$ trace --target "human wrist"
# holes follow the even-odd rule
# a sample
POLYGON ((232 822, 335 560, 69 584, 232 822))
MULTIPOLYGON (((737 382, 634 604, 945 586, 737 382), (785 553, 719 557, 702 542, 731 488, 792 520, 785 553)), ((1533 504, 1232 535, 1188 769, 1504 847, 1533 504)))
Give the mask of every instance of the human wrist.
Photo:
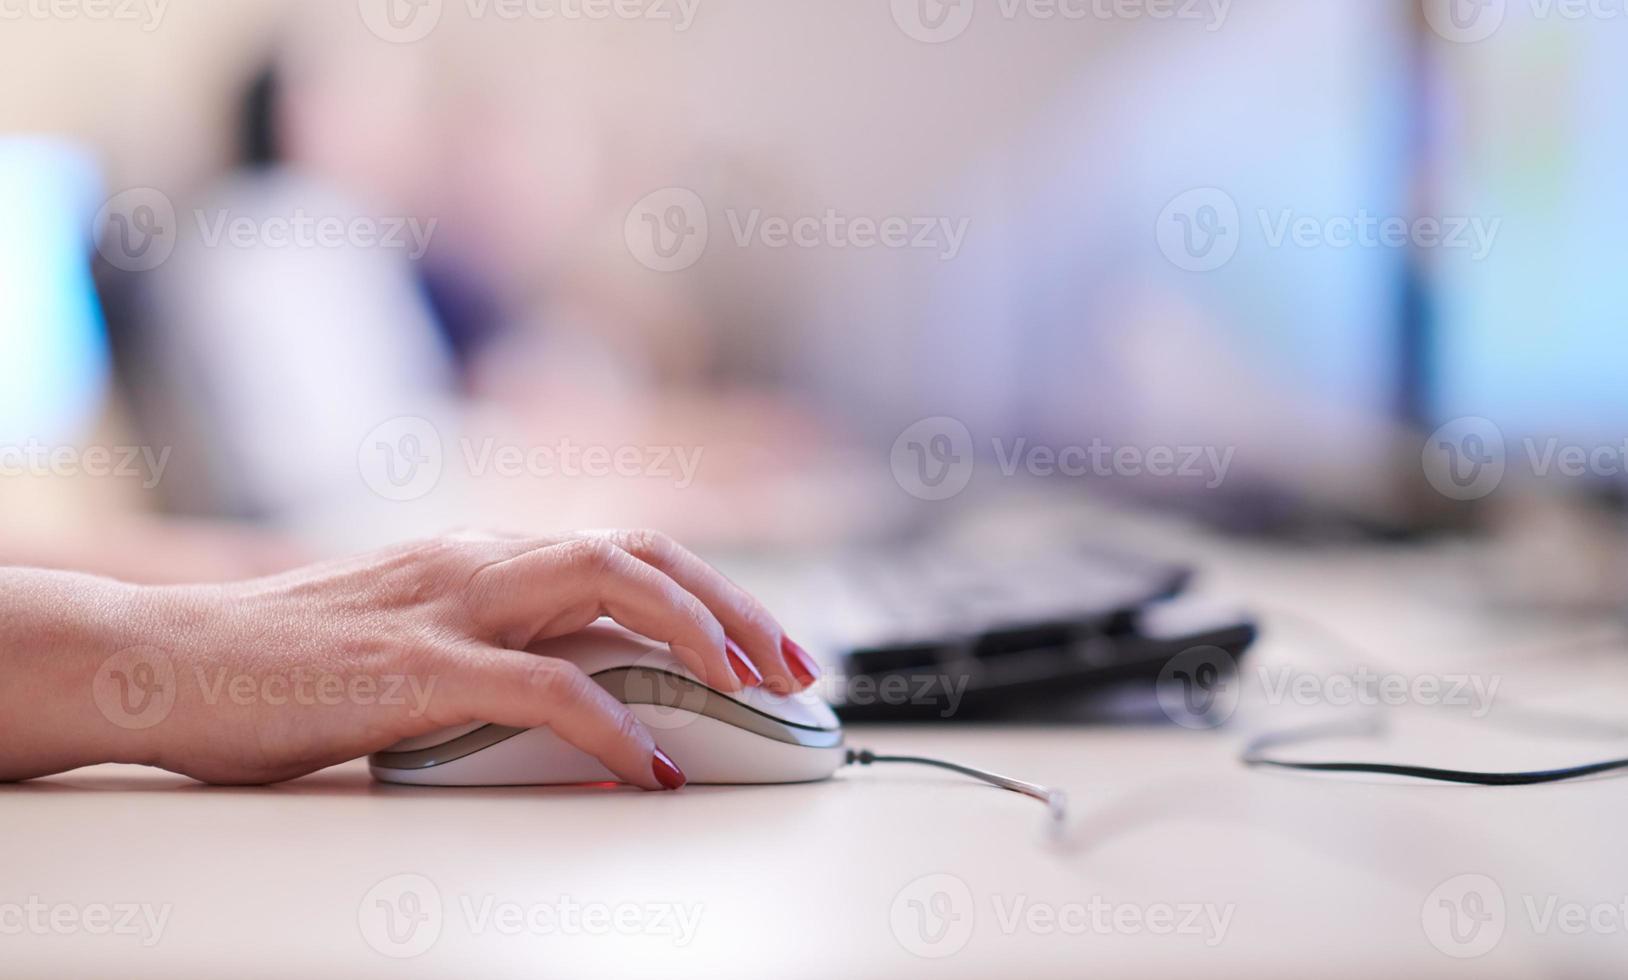
POLYGON ((155 763, 160 753, 159 740, 178 691, 179 667, 173 624, 179 590, 143 587, 101 578, 64 573, 14 570, 0 573, 0 599, 12 624, 0 641, 0 655, 8 675, 15 680, 0 698, 8 720, 8 745, 0 753, 0 778, 25 778, 104 762, 155 763))

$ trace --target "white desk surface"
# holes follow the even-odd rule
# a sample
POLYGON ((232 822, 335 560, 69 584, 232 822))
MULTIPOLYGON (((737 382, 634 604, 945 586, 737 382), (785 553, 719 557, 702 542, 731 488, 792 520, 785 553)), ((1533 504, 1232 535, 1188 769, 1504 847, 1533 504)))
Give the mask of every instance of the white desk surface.
MULTIPOLYGON (((850 743, 947 757, 1067 788, 1074 806, 1060 840, 1048 836, 1038 803, 927 769, 848 771, 826 784, 762 788, 697 788, 661 795, 587 789, 424 790, 373 785, 359 762, 262 790, 205 788, 162 773, 106 766, 0 790, 0 961, 7 976, 401 976, 1018 977, 1585 976, 1619 973, 1628 956, 1628 846, 1622 842, 1628 780, 1610 778, 1529 788, 1480 788, 1247 771, 1234 760, 1247 735, 1290 717, 1252 690, 1227 728, 853 728, 850 743), (1481 931, 1447 935, 1442 883, 1479 890, 1481 931), (431 916, 393 945, 380 903, 410 887, 431 916), (163 925, 94 935, 101 905, 117 924, 127 904, 164 918, 163 925), (505 932, 498 913, 525 915, 505 932)), ((1228 592, 1259 602, 1270 632, 1245 670, 1297 662, 1326 668, 1325 636, 1272 612, 1291 608, 1411 669, 1457 670, 1469 662, 1497 672, 1507 698, 1609 716, 1624 673, 1616 650, 1552 658, 1543 668, 1495 652, 1614 628, 1609 624, 1470 615, 1434 558, 1236 554, 1212 578, 1228 592)), ((1404 712, 1387 741, 1348 741, 1298 750, 1309 756, 1381 758, 1503 768, 1568 764, 1622 754, 1623 741, 1540 738, 1488 719, 1443 718, 1441 710, 1404 712)))

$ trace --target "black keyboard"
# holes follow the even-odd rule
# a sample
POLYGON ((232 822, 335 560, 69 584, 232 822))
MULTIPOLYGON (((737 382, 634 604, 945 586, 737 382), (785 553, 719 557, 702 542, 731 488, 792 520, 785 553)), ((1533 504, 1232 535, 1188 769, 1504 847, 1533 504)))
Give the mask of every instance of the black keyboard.
POLYGON ((995 557, 924 548, 843 556, 806 569, 786 620, 808 637, 808 644, 842 680, 824 688, 844 718, 857 721, 1036 717, 1057 704, 1118 682, 1153 682, 1170 659, 1195 646, 1220 647, 1236 660, 1256 639, 1256 625, 1246 614, 1187 594, 1191 569, 1080 548, 1063 548, 1043 554, 995 557))

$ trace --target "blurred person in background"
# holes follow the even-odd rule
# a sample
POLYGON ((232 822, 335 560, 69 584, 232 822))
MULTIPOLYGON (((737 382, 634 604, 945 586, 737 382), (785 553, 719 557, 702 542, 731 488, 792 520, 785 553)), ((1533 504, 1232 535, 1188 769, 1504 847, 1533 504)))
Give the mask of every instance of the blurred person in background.
POLYGON ((613 41, 504 44, 489 33, 399 50, 328 27, 326 15, 301 20, 245 104, 244 166, 183 203, 175 253, 158 268, 129 275, 115 319, 139 420, 155 441, 179 446, 167 503, 182 512, 263 522, 333 547, 362 547, 464 523, 472 511, 515 529, 637 522, 712 541, 805 539, 840 524, 826 480, 807 480, 813 450, 832 440, 792 398, 762 390, 785 360, 772 346, 789 297, 721 258, 707 278, 653 277, 601 230, 623 225, 623 215, 607 215, 667 164, 693 159, 697 175, 718 159, 690 137, 623 130, 632 116, 613 103, 635 96, 589 85, 613 41), (447 471, 433 498, 406 508, 382 508, 358 473, 359 453, 395 451, 394 430, 369 445, 375 431, 403 418, 430 423, 447 471), (493 445, 634 452, 652 472, 580 479, 482 480, 477 456, 493 445), (222 230, 244 218, 255 228, 297 216, 370 223, 396 240, 291 248, 263 240, 222 248, 222 230))
MULTIPOLYGON (((1149 56, 1143 28, 1125 22, 1067 39, 1030 24, 995 33, 969 66, 895 38, 912 59, 896 59, 864 19, 733 3, 675 43, 669 27, 623 23, 462 23, 451 10, 430 37, 408 46, 382 43, 346 9, 315 3, 293 7, 249 106, 239 168, 175 198, 175 252, 157 268, 108 277, 116 351, 143 437, 176 450, 163 502, 176 512, 259 522, 327 551, 359 548, 468 523, 471 513, 513 528, 638 524, 660 526, 702 543, 804 543, 890 532, 925 512, 890 479, 885 453, 901 430, 924 416, 964 421, 986 463, 990 437, 1237 448, 1235 484, 1277 482, 1370 504, 1376 424, 1366 309, 1347 314, 1305 359, 1339 365, 1354 388, 1315 401, 1257 349, 1284 336, 1276 318, 1239 343, 1249 319, 1237 296, 1259 297, 1261 263, 1240 263, 1222 296, 1199 295, 1148 245, 1144 214, 1113 191, 1130 187, 1141 205, 1184 185, 1182 129, 1159 127, 1192 93, 1181 77, 1144 72, 1134 101, 1162 107, 1143 120, 1103 95, 1079 99, 1129 55, 1149 56), (826 248, 778 250, 736 239, 740 220, 836 212, 848 217, 925 216, 968 232, 954 253, 826 248), (564 444, 699 458, 691 475, 507 480, 477 473, 485 446, 555 447, 564 444), (640 265, 628 239, 634 203, 676 187, 704 199, 714 227, 705 260, 672 275, 640 265), (394 228, 396 241, 285 248, 256 233, 297 216, 394 228), (369 484, 365 469, 412 462, 433 442, 443 472, 433 491, 403 502, 369 484), (808 86, 808 71, 836 49, 856 52, 847 74, 808 86), (989 95, 976 70, 1019 57, 1024 68, 989 95), (1169 148, 1137 142, 1164 131, 1169 148)), ((1290 119, 1334 119, 1368 50, 1359 38, 1311 78, 1290 119)), ((1373 302, 1370 277, 1343 276, 1327 261, 1315 271, 1373 302)), ((1344 30, 1340 17, 1303 15, 1300 30, 1344 30)), ((1236 50, 1270 46, 1279 32, 1245 33, 1236 50)), ((1233 141, 1283 120, 1267 107, 1233 141)), ((1271 88, 1270 73, 1232 75, 1248 90, 1271 88)), ((1314 132, 1299 138, 1313 160, 1328 156, 1314 132)))
POLYGON ((87 155, 56 139, 14 137, 0 140, 0 265, 6 272, 0 291, 0 349, 6 352, 0 389, 0 565, 79 569, 142 583, 239 580, 291 567, 306 556, 305 550, 280 536, 229 521, 169 518, 153 505, 154 490, 163 483, 173 452, 140 439, 113 390, 112 358, 91 278, 85 235, 97 207, 97 170, 87 155))

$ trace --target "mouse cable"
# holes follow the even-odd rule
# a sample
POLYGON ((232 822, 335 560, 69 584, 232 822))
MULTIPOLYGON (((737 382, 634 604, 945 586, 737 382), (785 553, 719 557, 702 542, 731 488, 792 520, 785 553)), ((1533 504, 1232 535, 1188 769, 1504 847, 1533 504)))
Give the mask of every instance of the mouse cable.
MULTIPOLYGON (((1244 749, 1239 760, 1247 767, 1312 772, 1349 772, 1399 776, 1414 779, 1472 785, 1519 786, 1560 782, 1628 768, 1628 758, 1614 759, 1549 770, 1514 772, 1494 772, 1462 770, 1415 765, 1345 761, 1311 762, 1285 760, 1269 757, 1267 750, 1335 736, 1381 737, 1386 727, 1378 717, 1351 722, 1339 722, 1266 733, 1254 739, 1244 749)), ((1310 630, 1345 651, 1345 659, 1360 666, 1381 662, 1325 624, 1291 609, 1276 609, 1272 616, 1310 630)), ((1567 655, 1576 650, 1620 645, 1624 637, 1619 626, 1606 635, 1542 647, 1537 651, 1506 651, 1502 656, 1567 655)), ((1620 727, 1603 722, 1594 722, 1601 727, 1620 727)), ((1522 710, 1504 699, 1504 706, 1522 710)))
POLYGON ((878 763, 896 763, 924 765, 952 771, 1006 790, 1024 795, 1046 804, 1053 820, 1060 823, 1066 818, 1067 797, 1064 792, 959 764, 924 757, 879 755, 868 749, 847 751, 846 765, 869 766, 878 763))
POLYGON ((1481 772, 1412 765, 1358 762, 1305 762, 1274 759, 1264 753, 1272 747, 1296 744, 1316 739, 1345 735, 1380 735, 1383 725, 1365 721, 1354 724, 1315 725, 1289 731, 1269 733, 1254 740, 1244 750, 1241 761, 1248 767, 1320 772, 1347 772, 1392 775, 1418 779, 1474 785, 1505 786, 1533 785, 1563 781, 1628 768, 1628 759, 1617 759, 1557 769, 1520 772, 1481 772))

